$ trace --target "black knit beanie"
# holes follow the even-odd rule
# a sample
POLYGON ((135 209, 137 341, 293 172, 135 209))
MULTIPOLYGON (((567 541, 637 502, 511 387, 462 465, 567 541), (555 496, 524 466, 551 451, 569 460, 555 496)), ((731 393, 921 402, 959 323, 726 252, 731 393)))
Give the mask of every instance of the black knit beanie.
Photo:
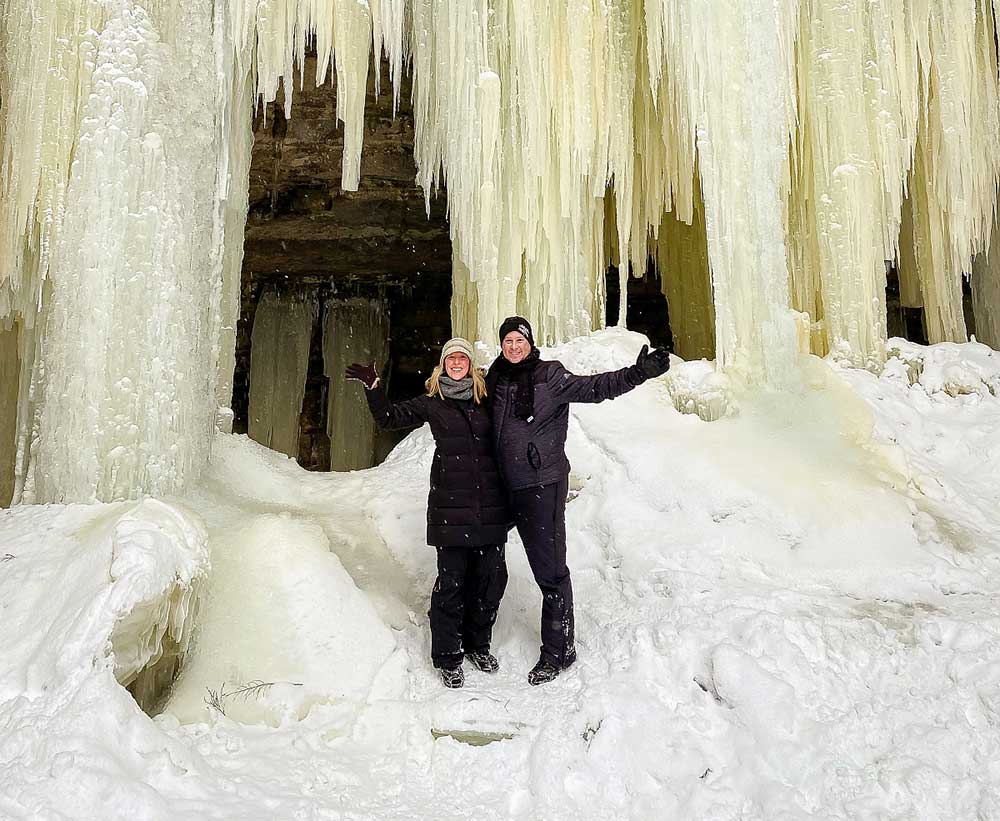
POLYGON ((505 319, 502 323, 499 330, 499 339, 501 343, 508 333, 516 331, 526 338, 533 347, 535 345, 531 327, 528 321, 522 317, 518 316, 512 316, 505 319))

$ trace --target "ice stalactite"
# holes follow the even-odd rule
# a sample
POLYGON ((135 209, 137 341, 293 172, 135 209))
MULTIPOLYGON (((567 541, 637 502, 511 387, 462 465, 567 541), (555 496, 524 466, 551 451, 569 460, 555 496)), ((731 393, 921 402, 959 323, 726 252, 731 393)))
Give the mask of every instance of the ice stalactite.
POLYGON ((5 330, 0 322, 0 507, 8 506, 14 494, 16 447, 16 430, 18 395, 18 387, 20 372, 19 335, 17 323, 5 330))
POLYGON ((675 212, 666 213, 659 227, 654 249, 657 268, 660 273, 662 290, 667 300, 674 353, 687 360, 703 358, 712 359, 715 353, 715 319, 704 210, 699 188, 695 187, 696 199, 690 224, 678 218, 675 212))
POLYGON ((899 238, 913 246, 900 256, 901 279, 919 283, 929 342, 966 341, 966 330, 962 304, 962 275, 971 270, 972 256, 988 247, 995 206, 997 177, 1000 170, 1000 118, 994 12, 987 0, 956 1, 931 4, 915 24, 920 67, 921 107, 918 136, 910 186, 912 215, 911 234, 899 238))
POLYGON ((298 456, 299 424, 307 375, 311 340, 318 309, 315 299, 293 294, 279 294, 270 290, 263 294, 257 307, 252 333, 249 410, 249 437, 272 449, 293 457, 298 456))
MULTIPOLYGON (((318 58, 316 78, 317 86, 326 81, 332 61, 337 83, 337 118, 344 123, 345 133, 342 163, 342 185, 345 190, 358 190, 364 123, 363 114, 373 36, 373 12, 379 20, 380 0, 374 0, 371 5, 365 0, 232 0, 232 26, 230 40, 240 62, 252 62, 256 81, 256 96, 266 101, 274 101, 280 84, 284 86, 285 115, 290 117, 296 68, 300 71, 299 82, 304 82, 305 53, 310 41, 314 42, 318 58)), ((374 37, 376 49, 381 46, 380 37, 374 37)))
POLYGON ((885 260, 894 258, 906 175, 914 147, 917 101, 915 44, 908 40, 909 22, 901 4, 810 0, 800 5, 797 74, 799 123, 794 148, 795 168, 789 210, 789 235, 795 249, 791 255, 793 307, 810 315, 814 351, 822 355, 833 348, 862 364, 879 365, 884 357, 885 322, 885 260))
POLYGON ((1000 351, 1000 228, 999 219, 993 225, 992 239, 988 252, 978 255, 973 264, 972 283, 972 298, 977 340, 995 349, 1000 351))
POLYGON ((383 374, 388 357, 389 323, 381 304, 377 301, 358 298, 347 300, 334 300, 326 304, 323 335, 324 372, 329 379, 326 428, 330 441, 331 470, 342 471, 371 467, 374 463, 375 427, 362 392, 355 383, 349 383, 342 377, 348 364, 374 362, 378 371, 383 374))
POLYGON ((652 56, 656 65, 666 65, 677 88, 687 89, 688 120, 698 124, 697 145, 716 312, 716 357, 722 367, 732 369, 747 383, 783 384, 793 371, 797 348, 795 325, 789 307, 788 275, 783 208, 789 175, 787 147, 794 123, 794 3, 748 2, 719 14, 718 4, 691 1, 662 9, 660 47, 664 53, 652 56))

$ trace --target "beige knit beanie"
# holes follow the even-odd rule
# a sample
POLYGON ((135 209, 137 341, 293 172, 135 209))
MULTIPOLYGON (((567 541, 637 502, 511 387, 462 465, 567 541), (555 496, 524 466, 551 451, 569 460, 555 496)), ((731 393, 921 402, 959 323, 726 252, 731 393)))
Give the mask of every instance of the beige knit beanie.
POLYGON ((470 359, 470 366, 473 361, 473 347, 469 341, 460 337, 456 337, 447 341, 442 348, 439 364, 443 370, 445 360, 448 355, 455 353, 463 353, 470 359))

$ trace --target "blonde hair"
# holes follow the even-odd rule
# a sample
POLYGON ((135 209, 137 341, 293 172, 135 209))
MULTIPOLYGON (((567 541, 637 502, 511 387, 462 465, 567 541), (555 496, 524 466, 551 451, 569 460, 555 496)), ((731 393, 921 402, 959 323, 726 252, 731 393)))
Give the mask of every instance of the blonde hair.
MULTIPOLYGON (((473 397, 476 404, 480 403, 487 393, 486 385, 483 370, 475 367, 470 366, 470 372, 473 382, 473 397)), ((442 366, 438 365, 434 369, 426 384, 427 396, 438 396, 444 399, 440 384, 440 378, 443 372, 442 366)))

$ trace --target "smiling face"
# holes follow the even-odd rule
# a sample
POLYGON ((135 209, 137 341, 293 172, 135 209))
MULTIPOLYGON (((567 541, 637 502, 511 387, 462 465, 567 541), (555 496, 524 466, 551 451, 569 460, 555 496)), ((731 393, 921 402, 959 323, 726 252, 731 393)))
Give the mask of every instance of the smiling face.
POLYGON ((513 364, 515 364, 525 359, 531 351, 531 343, 519 331, 510 331, 503 339, 501 343, 503 357, 513 364))
POLYGON ((445 372, 451 379, 456 380, 462 379, 469 374, 471 364, 470 359, 466 354, 458 352, 449 354, 444 360, 445 372))

